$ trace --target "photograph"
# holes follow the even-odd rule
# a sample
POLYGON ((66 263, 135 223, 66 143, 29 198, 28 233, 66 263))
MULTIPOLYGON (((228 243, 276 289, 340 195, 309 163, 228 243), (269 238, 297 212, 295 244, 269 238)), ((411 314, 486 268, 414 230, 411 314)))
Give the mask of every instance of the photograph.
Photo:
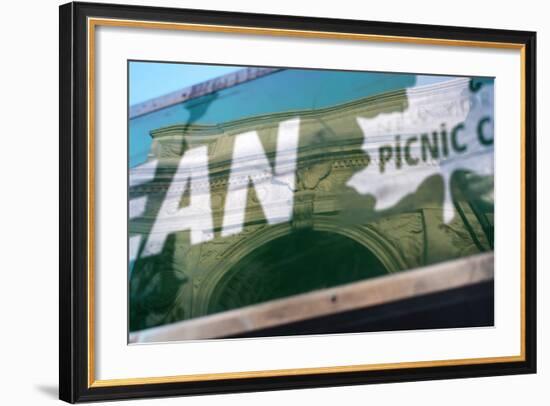
POLYGON ((59 6, 59 398, 73 402, 299 389, 537 373, 536 238, 536 32, 474 25, 408 23, 314 16, 277 14, 77 2, 59 6))
POLYGON ((201 339, 490 326, 494 324, 493 279, 494 215, 494 78, 433 75, 426 74, 216 65, 128 60, 128 325, 130 343, 201 339), (469 277, 457 283, 457 275, 469 277))
POLYGON ((2 314, 1 376, 4 387, 0 404, 41 406, 67 404, 225 406, 311 406, 400 405, 412 406, 543 405, 550 396, 550 351, 543 350, 550 337, 550 295, 546 294, 550 216, 543 216, 550 191, 544 175, 550 172, 550 147, 546 73, 550 67, 550 25, 542 2, 527 0, 515 5, 467 0, 451 6, 436 0, 376 2, 341 1, 163 0, 34 0, 5 3, 2 30, 2 185, 3 275, 0 294, 2 314))

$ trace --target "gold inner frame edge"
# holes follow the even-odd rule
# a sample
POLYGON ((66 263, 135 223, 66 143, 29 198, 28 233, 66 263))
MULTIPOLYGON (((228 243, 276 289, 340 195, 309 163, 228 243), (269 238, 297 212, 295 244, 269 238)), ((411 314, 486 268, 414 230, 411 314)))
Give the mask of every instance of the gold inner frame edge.
POLYGON ((257 378, 336 373, 387 370, 402 368, 419 368, 514 362, 521 362, 526 360, 525 336, 526 332, 525 323, 525 138, 526 134, 525 117, 526 90, 525 81, 525 45, 520 43, 493 42, 382 35, 284 29, 222 25, 176 23, 100 18, 87 18, 87 35, 88 127, 88 251, 87 287, 88 299, 87 304, 88 324, 88 388, 149 384, 208 381, 227 379, 257 378), (521 92, 520 110, 521 174, 521 213, 520 326, 521 348, 520 355, 496 357, 488 357, 442 360, 371 364, 251 371, 229 372, 152 377, 95 380, 94 301, 94 289, 95 285, 94 272, 94 214, 95 168, 95 32, 96 26, 106 26, 206 32, 233 33, 239 34, 349 40, 403 43, 438 46, 454 46, 520 50, 520 74, 521 92))

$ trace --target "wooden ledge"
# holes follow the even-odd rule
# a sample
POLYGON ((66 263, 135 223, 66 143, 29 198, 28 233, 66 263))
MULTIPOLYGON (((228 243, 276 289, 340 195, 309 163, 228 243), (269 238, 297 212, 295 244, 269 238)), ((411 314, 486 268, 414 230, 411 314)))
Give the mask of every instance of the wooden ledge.
POLYGON ((129 343, 142 343, 205 339, 232 336, 318 317, 359 309, 367 308, 416 297, 474 285, 484 282, 492 281, 494 276, 494 253, 487 253, 446 262, 354 283, 262 303, 190 320, 184 321, 131 333, 129 337, 129 343))

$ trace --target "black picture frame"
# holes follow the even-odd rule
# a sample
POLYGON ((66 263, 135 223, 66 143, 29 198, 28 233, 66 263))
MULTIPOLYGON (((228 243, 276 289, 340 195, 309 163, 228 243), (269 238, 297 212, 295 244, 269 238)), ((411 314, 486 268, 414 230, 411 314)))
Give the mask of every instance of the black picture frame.
POLYGON ((441 379, 536 373, 536 32, 333 19, 151 7, 85 3, 76 2, 60 6, 60 31, 59 38, 60 60, 60 101, 59 112, 60 134, 60 225, 59 314, 60 318, 59 339, 59 398, 68 402, 75 402, 138 398, 273 390, 441 379), (476 41, 517 44, 524 53, 524 192, 524 214, 523 223, 525 232, 524 251, 524 359, 518 361, 404 368, 395 369, 297 375, 118 385, 114 386, 92 386, 89 377, 90 358, 88 350, 89 330, 88 302, 90 293, 87 276, 87 268, 89 264, 87 210, 91 200, 88 194, 87 151, 88 100, 87 87, 88 60, 87 51, 88 17, 233 26, 308 31, 463 41, 476 41))

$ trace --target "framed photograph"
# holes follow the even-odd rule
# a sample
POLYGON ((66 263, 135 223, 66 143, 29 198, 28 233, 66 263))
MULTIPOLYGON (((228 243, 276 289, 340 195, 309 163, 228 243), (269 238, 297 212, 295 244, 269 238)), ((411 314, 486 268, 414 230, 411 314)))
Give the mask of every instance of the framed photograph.
POLYGON ((528 373, 536 372, 536 288, 535 33, 531 32, 69 2, 60 7, 60 396, 68 402, 298 388, 528 373))

